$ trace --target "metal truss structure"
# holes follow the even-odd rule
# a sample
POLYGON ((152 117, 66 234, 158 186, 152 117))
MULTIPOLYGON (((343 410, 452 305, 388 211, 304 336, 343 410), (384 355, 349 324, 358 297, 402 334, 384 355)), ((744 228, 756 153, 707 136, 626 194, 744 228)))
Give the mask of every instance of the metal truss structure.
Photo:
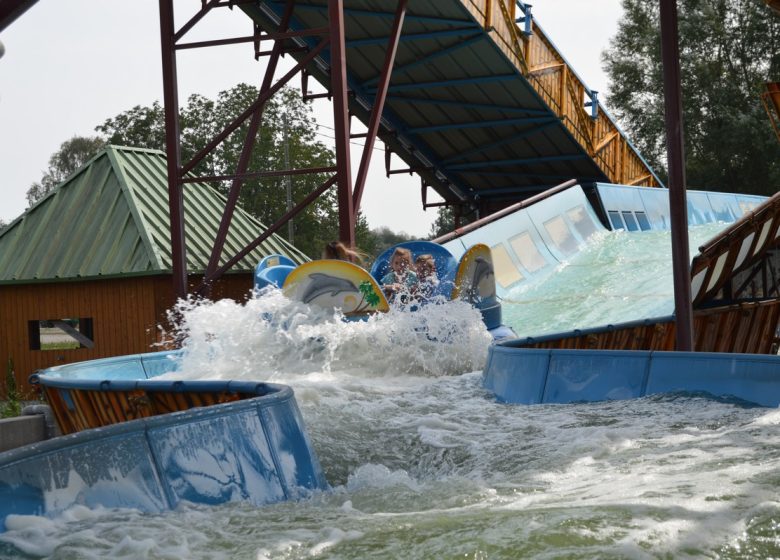
POLYGON ((421 177, 422 206, 453 206, 456 218, 466 212, 485 215, 572 178, 585 182, 605 181, 658 187, 660 182, 598 103, 597 92, 588 90, 532 18, 530 5, 514 0, 453 0, 411 3, 406 0, 351 0, 348 7, 343 0, 201 0, 200 8, 179 30, 174 27, 173 0, 159 0, 163 67, 174 284, 177 295, 186 295, 182 191, 190 181, 231 181, 228 200, 204 280, 203 289, 325 191, 335 186, 339 209, 339 237, 345 244, 354 245, 354 228, 377 138, 384 141, 386 174, 415 173, 421 177), (176 51, 252 41, 256 57, 268 57, 259 96, 240 116, 188 162, 182 162, 179 140, 176 51), (257 134, 262 127, 264 107, 273 94, 300 73, 304 99, 326 96, 332 100, 335 135, 336 166, 328 168, 260 172, 247 169, 257 134), (252 245, 226 260, 222 258, 227 233, 243 181, 250 177, 330 172, 331 177, 262 233, 252 245), (252 36, 186 43, 184 38, 212 9, 239 7, 255 23, 252 36), (219 177, 193 177, 192 170, 218 145, 247 121, 249 127, 235 173, 219 177), (353 183, 349 143, 355 136, 366 139, 353 183), (274 76, 284 53, 296 60, 295 66, 278 79, 274 76), (328 89, 326 94, 308 95, 308 81, 311 76, 328 89), (366 125, 367 133, 352 135, 349 121, 354 115, 366 125), (391 153, 400 157, 408 166, 391 170, 391 153), (444 202, 428 203, 428 190, 433 188, 444 202))

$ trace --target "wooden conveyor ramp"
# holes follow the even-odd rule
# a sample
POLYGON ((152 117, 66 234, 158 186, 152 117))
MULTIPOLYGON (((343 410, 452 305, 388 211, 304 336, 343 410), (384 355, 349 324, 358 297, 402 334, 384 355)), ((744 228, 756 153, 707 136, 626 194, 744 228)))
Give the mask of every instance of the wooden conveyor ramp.
MULTIPOLYGON (((531 16, 529 5, 508 0, 440 0, 408 2, 378 137, 409 167, 388 172, 416 172, 423 180, 423 199, 429 186, 450 202, 475 203, 485 212, 525 198, 573 177, 581 182, 605 182, 659 187, 658 179, 603 108, 599 106, 596 93, 588 89, 531 16)), ((397 8, 396 0, 345 0, 344 7, 349 112, 368 124, 397 8)), ((300 58, 321 39, 315 31, 328 28, 328 0, 297 0, 289 28, 301 33, 292 56, 300 58)), ((241 7, 261 28, 269 33, 277 29, 287 2, 262 2, 241 7)), ((306 70, 327 88, 330 83, 330 52, 326 48, 306 70)))

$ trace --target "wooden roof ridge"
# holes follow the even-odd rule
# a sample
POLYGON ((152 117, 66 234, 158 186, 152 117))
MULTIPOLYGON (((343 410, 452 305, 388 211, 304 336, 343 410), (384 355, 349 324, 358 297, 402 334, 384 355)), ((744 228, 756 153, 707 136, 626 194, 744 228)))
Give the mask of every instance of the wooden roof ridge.
POLYGON ((125 196, 130 202, 129 207, 131 215, 136 222, 139 234, 149 256, 149 259, 154 269, 160 270, 164 270, 165 268, 160 252, 149 233, 149 227, 143 214, 140 210, 135 190, 133 189, 124 167, 117 157, 117 152, 122 151, 144 153, 159 155, 165 157, 164 153, 158 150, 133 148, 127 148, 119 146, 107 145, 105 150, 119 179, 120 188, 125 196))

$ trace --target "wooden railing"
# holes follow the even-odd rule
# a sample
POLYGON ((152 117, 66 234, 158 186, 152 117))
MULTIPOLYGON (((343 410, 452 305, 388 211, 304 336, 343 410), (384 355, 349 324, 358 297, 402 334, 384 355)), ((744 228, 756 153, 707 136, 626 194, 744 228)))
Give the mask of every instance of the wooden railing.
MULTIPOLYGON (((777 329, 780 324, 780 300, 773 299, 759 302, 746 302, 714 308, 694 310, 694 350, 700 352, 714 352, 768 354, 775 354, 778 348, 777 329)), ((675 350, 676 325, 672 317, 665 320, 639 322, 628 325, 617 325, 575 333, 571 333, 526 339, 516 346, 534 348, 668 351, 675 350)))
POLYGON ((577 76, 541 29, 535 25, 529 7, 514 0, 461 0, 477 20, 482 22, 485 28, 502 51, 513 62, 535 90, 560 119, 573 136, 613 183, 654 187, 660 186, 656 176, 627 140, 622 132, 606 113, 598 109, 598 102, 594 95, 577 76), (524 20, 522 30, 517 23, 518 15, 524 20))

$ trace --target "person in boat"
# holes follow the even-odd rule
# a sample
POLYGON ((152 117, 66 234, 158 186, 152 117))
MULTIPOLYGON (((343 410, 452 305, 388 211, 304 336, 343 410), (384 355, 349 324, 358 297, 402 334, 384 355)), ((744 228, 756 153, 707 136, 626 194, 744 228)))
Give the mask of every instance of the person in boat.
POLYGON ((364 255, 355 249, 347 247, 345 244, 339 241, 333 241, 325 245, 322 258, 325 259, 340 260, 347 261, 362 265, 364 261, 364 255))
POLYGON ((418 280, 417 289, 417 296, 422 301, 430 300, 433 296, 440 283, 437 273, 435 260, 432 254, 421 254, 415 260, 415 269, 418 280))
POLYGON ((401 295, 401 303, 405 302, 409 295, 416 291, 418 283, 417 275, 412 266, 412 255, 409 249, 401 247, 397 247, 392 254, 389 263, 391 270, 381 278, 382 287, 389 300, 393 301, 397 295, 401 295))

